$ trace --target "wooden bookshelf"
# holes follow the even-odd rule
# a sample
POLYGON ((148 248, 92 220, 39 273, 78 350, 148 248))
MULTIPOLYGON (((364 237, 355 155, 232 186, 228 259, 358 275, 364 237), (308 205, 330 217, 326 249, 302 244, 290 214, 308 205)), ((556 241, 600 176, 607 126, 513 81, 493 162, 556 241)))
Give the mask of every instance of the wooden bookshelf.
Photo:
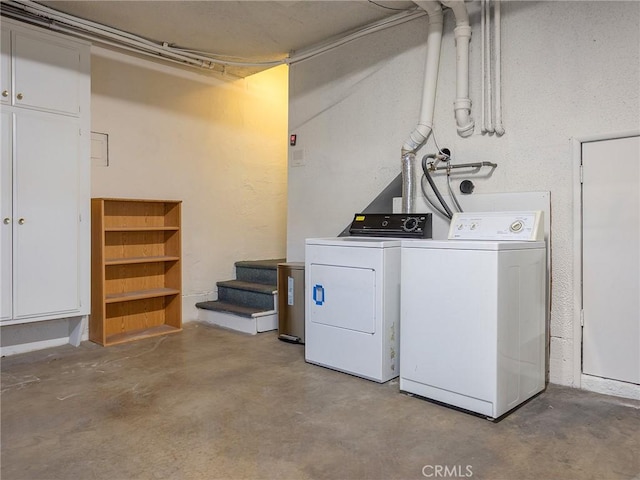
POLYGON ((93 198, 92 203, 92 312, 89 325, 90 340, 105 346, 182 331, 181 275, 181 202, 165 200, 142 200, 107 198, 93 198))

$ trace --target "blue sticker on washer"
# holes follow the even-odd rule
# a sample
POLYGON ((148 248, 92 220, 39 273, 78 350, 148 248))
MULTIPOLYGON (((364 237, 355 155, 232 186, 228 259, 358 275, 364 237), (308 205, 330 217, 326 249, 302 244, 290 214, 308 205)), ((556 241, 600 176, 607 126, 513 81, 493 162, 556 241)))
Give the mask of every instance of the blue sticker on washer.
POLYGON ((316 284, 313 288, 313 299, 316 305, 323 305, 325 299, 324 296, 324 288, 321 284, 316 284))

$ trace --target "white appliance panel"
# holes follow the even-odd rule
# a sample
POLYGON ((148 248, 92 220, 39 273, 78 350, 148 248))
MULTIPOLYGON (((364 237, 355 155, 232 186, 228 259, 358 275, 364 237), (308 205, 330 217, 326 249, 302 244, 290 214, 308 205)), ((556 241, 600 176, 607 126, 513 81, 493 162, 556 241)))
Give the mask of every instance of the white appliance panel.
POLYGON ((375 333, 375 307, 376 301, 375 270, 371 269, 343 266, 311 264, 311 282, 310 286, 312 290, 311 299, 311 322, 371 334, 375 333))
POLYGON ((543 211, 528 211, 526 212, 460 212, 454 213, 449 230, 448 239, 453 239, 505 241, 540 241, 544 240, 543 219, 543 211))
POLYGON ((498 255, 497 285, 497 316, 495 320, 497 326, 496 359, 497 390, 495 400, 495 417, 499 416, 515 407, 544 388, 545 370, 545 320, 546 303, 544 290, 545 278, 545 270, 543 266, 546 260, 545 250, 540 249, 506 252, 498 255))
POLYGON ((546 252, 543 242, 511 242, 507 250, 497 247, 488 250, 484 242, 478 242, 479 249, 474 251, 469 248, 469 242, 451 241, 441 242, 403 242, 401 269, 401 319, 402 323, 400 389, 494 418, 501 416, 544 388, 545 276, 546 252), (456 244, 461 244, 462 249, 456 250, 456 244))
POLYGON ((456 392, 465 391, 467 395, 478 399, 489 400, 495 391, 495 362, 490 353, 494 349, 497 335, 495 322, 491 320, 497 315, 496 302, 492 295, 496 288, 495 281, 496 264, 494 255, 490 252, 481 252, 477 255, 464 251, 408 248, 403 251, 401 271, 402 298, 401 303, 402 334, 400 347, 403 364, 412 368, 402 369, 402 377, 446 390, 456 392), (468 267, 471 273, 463 279, 457 278, 458 268, 462 265, 468 267), (459 295, 464 288, 464 301, 460 301, 459 295), (441 303, 447 308, 438 308, 441 303))
POLYGON ((383 239, 343 237, 331 239, 307 239, 305 255, 305 361, 378 382, 385 382, 399 375, 400 261, 400 241, 396 239, 383 239))

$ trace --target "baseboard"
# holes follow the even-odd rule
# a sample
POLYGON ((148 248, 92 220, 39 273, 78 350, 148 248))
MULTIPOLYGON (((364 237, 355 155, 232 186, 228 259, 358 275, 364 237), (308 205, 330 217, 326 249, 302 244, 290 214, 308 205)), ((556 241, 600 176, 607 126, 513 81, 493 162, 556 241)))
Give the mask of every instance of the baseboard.
POLYGON ((598 393, 620 397, 636 400, 640 400, 640 385, 594 376, 582 374, 581 377, 581 388, 585 390, 592 391, 598 393))
POLYGON ((11 325, 1 326, 1 336, 0 355, 7 356, 55 347, 67 344, 78 346, 82 340, 88 340, 88 325, 87 316, 82 316, 11 325))

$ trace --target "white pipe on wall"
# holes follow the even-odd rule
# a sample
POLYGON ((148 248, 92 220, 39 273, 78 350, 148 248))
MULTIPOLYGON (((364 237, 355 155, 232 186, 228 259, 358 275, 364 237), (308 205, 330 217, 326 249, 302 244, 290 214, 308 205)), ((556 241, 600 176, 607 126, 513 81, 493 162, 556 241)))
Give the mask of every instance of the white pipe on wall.
POLYGON ((485 4, 486 0, 481 0, 481 91, 481 131, 482 134, 486 133, 486 120, 485 116, 486 106, 486 101, 485 97, 486 91, 486 87, 485 83, 486 79, 485 66, 486 66, 485 53, 486 34, 485 29, 486 22, 485 17, 485 4))
POLYGON ((414 152, 420 148, 428 138, 432 131, 438 73, 439 68, 440 54, 443 26, 443 15, 440 2, 424 0, 416 0, 414 3, 427 12, 429 19, 429 30, 427 40, 427 59, 425 73, 425 79, 423 89, 422 104, 418 123, 416 127, 406 140, 402 147, 402 155, 410 152, 414 152))
POLYGON ((470 115, 471 113, 471 101, 469 97, 469 45, 471 37, 471 28, 469 24, 469 16, 463 0, 442 1, 442 3, 453 11, 456 21, 456 26, 454 30, 454 34, 457 54, 456 55, 457 62, 456 67, 456 98, 454 102, 454 108, 458 134, 463 137, 467 137, 473 134, 474 126, 474 122, 470 115))
POLYGON ((490 0, 486 0, 486 12, 485 16, 486 26, 486 49, 487 71, 487 120, 486 131, 489 133, 494 133, 494 129, 492 115, 493 104, 492 97, 492 91, 491 44, 491 9, 490 0))
POLYGON ((500 0, 494 0, 494 20, 495 36, 494 40, 495 44, 495 58, 496 56, 495 75, 496 80, 495 83, 495 107, 496 111, 495 130, 496 135, 501 136, 506 132, 502 123, 501 90, 501 10, 500 0))

